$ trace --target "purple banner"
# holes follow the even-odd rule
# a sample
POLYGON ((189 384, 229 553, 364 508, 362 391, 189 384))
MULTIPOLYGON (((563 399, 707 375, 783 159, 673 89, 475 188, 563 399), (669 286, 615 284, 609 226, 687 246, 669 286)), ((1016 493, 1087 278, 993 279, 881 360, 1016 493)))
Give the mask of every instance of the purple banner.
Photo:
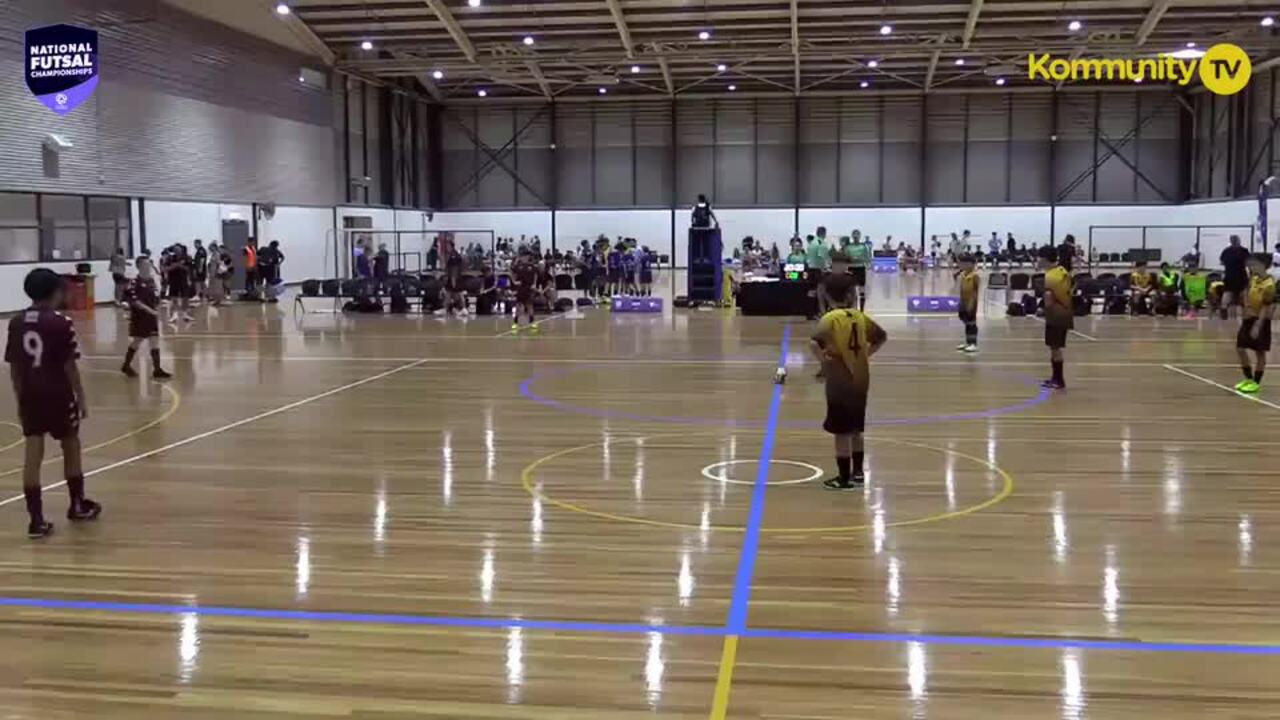
POLYGON ((960 305, 960 299, 956 296, 909 296, 907 300, 907 312, 912 313, 929 313, 958 312, 960 305))

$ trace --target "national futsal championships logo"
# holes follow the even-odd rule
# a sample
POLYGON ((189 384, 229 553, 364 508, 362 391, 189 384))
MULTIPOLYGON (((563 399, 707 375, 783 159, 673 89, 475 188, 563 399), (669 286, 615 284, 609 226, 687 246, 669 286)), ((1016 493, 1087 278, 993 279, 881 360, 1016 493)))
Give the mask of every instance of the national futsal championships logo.
POLYGON ((66 115, 91 97, 97 86, 99 73, 98 54, 99 35, 97 31, 65 24, 61 24, 28 30, 25 35, 25 78, 28 88, 39 101, 59 115, 66 115))
POLYGON ((1184 86, 1189 85, 1197 76, 1208 90, 1219 95, 1234 95, 1247 85, 1251 77, 1252 67, 1250 59, 1244 50, 1233 44, 1222 43, 1211 47, 1199 58, 1190 58, 1165 55, 1155 58, 1129 59, 1109 59, 1055 58, 1046 53, 1029 55, 1028 75, 1030 79, 1058 82, 1078 82, 1096 80, 1139 82, 1145 80, 1171 82, 1184 86))

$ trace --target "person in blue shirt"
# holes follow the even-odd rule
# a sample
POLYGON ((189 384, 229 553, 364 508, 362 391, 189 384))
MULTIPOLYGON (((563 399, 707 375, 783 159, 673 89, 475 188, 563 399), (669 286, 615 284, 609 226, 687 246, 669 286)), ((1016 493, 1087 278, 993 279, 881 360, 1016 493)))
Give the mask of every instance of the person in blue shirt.
POLYGON ((619 243, 609 250, 607 256, 607 273, 608 291, 611 296, 619 294, 622 288, 623 260, 623 245, 619 243))
POLYGON ((646 246, 641 248, 639 255, 639 277, 640 295, 647 297, 652 296, 653 273, 652 269, 653 259, 650 249, 646 246))
POLYGON ((628 249, 624 249, 622 253, 623 279, 623 294, 630 296, 634 296, 638 295, 638 290, 637 277, 639 261, 638 256, 638 250, 633 246, 628 249))

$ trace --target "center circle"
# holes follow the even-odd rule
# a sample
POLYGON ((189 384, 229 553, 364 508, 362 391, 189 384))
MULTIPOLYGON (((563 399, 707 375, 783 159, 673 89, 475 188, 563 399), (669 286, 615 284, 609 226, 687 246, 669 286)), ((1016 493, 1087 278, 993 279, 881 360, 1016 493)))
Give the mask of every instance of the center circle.
MULTIPOLYGON (((1014 493, 1015 482, 1008 472, 989 460, 952 449, 913 441, 884 438, 865 437, 865 441, 872 444, 883 443, 921 449, 967 461, 983 467, 999 476, 1003 483, 1001 489, 993 496, 968 506, 945 512, 875 524, 867 523, 838 526, 810 527, 760 527, 759 532, 763 534, 805 534, 854 532, 874 528, 889 528, 915 526, 959 518, 985 510, 1004 501, 1014 493)), ((534 479, 534 475, 542 465, 570 455, 628 440, 652 440, 664 438, 686 438, 690 435, 707 435, 715 432, 707 432, 654 434, 645 436, 617 436, 603 441, 562 449, 538 458, 522 469, 520 477, 522 487, 531 497, 564 510, 611 521, 679 529, 744 533, 748 528, 738 525, 705 525, 668 521, 596 510, 582 505, 552 497, 542 490, 534 479)))
MULTIPOLYGON (((700 470, 702 476, 714 481, 745 485, 755 485, 754 480, 750 481, 731 478, 723 474, 716 474, 715 470, 731 466, 750 463, 759 463, 759 459, 736 459, 709 464, 700 470)), ((801 484, 814 481, 820 478, 824 472, 821 468, 805 462, 777 459, 771 459, 770 464, 779 464, 800 467, 811 471, 810 475, 803 478, 780 481, 767 481, 765 485, 776 486, 801 484)))

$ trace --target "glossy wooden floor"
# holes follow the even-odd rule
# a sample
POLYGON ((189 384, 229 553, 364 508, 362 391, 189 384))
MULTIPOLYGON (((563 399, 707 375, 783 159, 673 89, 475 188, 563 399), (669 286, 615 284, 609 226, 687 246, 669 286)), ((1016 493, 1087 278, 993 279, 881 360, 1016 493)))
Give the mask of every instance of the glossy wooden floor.
MULTIPOLYGON (((116 375, 125 325, 112 309, 79 319, 93 413, 85 428, 90 493, 107 506, 102 521, 35 543, 24 540, 17 429, 0 425, 0 468, 9 483, 0 503, 0 719, 169 718, 591 718, 1274 718, 1280 705, 1280 494, 1280 453, 1273 438, 1280 411, 1280 367, 1255 401, 1212 384, 1235 384, 1234 324, 1184 319, 1083 318, 1068 346, 1068 392, 1044 397, 1034 383, 1047 372, 1039 321, 1003 318, 991 302, 978 357, 954 354, 961 328, 953 318, 906 318, 904 293, 948 290, 945 274, 874 279, 872 309, 891 337, 875 364, 866 492, 834 495, 803 479, 833 470, 828 438, 818 430, 824 399, 805 352, 808 324, 793 322, 777 418, 768 422, 785 322, 716 311, 617 317, 601 312, 544 321, 540 337, 512 337, 497 319, 348 318, 293 314, 289 305, 232 307, 166 339, 176 378, 168 389, 116 375), (752 511, 758 457, 772 447, 763 504, 752 511)), ((61 514, 63 490, 54 489, 47 504, 61 514)))

